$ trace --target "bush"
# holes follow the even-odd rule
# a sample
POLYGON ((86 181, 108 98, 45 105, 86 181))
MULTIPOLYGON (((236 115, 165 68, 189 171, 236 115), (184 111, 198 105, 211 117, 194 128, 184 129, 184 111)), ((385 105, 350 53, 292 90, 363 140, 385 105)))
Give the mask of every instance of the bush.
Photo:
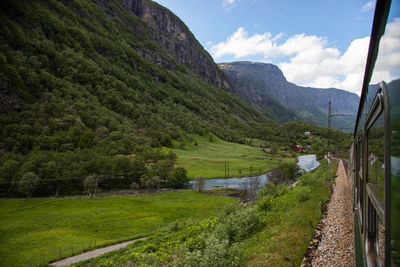
POLYGON ((183 188, 185 184, 188 180, 187 173, 186 169, 182 167, 176 167, 178 168, 174 168, 167 176, 167 184, 169 187, 176 188, 183 188))
POLYGON ((175 262, 174 265, 177 266, 190 266, 197 267, 204 266, 202 267, 213 266, 220 267, 229 266, 239 266, 239 260, 240 250, 237 245, 229 246, 228 240, 221 240, 217 238, 213 235, 208 235, 204 241, 205 245, 205 250, 197 250, 190 252, 188 252, 182 262, 175 262))
POLYGON ((83 186, 85 190, 85 193, 87 193, 89 197, 95 197, 95 195, 98 189, 98 186, 100 179, 101 178, 95 175, 91 175, 91 176, 86 177, 83 182, 83 186))
POLYGON ((270 195, 274 197, 274 198, 282 195, 286 193, 288 190, 287 186, 282 184, 280 185, 275 185, 274 183, 270 182, 269 182, 265 184, 258 192, 257 198, 260 199, 270 195))
POLYGON ((292 163, 286 162, 279 164, 279 166, 271 171, 271 176, 270 181, 274 183, 275 184, 280 184, 291 180, 297 177, 298 173, 300 169, 296 163, 290 162, 292 163))
POLYGON ((310 187, 308 186, 300 186, 299 188, 298 186, 296 193, 296 199, 297 197, 298 201, 303 202, 309 200, 311 197, 311 193, 312 191, 310 187))
POLYGON ((273 203, 273 199, 274 199, 272 195, 268 195, 263 198, 257 201, 257 210, 262 211, 270 211, 272 209, 273 203))
POLYGON ((300 184, 299 182, 299 184, 303 186, 321 186, 323 184, 323 180, 318 178, 320 177, 319 176, 308 174, 310 173, 306 173, 301 176, 300 184))
POLYGON ((30 198, 32 194, 37 187, 40 181, 40 178, 33 172, 28 172, 23 175, 18 182, 18 191, 25 194, 27 198, 30 198))

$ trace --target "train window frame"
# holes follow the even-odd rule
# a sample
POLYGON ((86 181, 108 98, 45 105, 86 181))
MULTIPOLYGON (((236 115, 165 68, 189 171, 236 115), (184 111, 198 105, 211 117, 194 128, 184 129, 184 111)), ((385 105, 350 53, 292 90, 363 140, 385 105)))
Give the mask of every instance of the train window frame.
POLYGON ((357 147, 358 147, 357 152, 358 150, 357 159, 357 164, 356 177, 358 184, 358 189, 357 204, 359 220, 360 227, 361 233, 364 233, 365 217, 365 207, 364 209, 365 197, 365 181, 363 176, 365 175, 364 170, 364 165, 365 137, 364 130, 361 130, 361 131, 358 138, 357 147))
MULTIPOLYGON (((380 116, 384 116, 384 108, 383 97, 384 99, 383 92, 381 85, 378 90, 372 105, 369 113, 367 117, 366 132, 366 144, 367 144, 366 148, 367 152, 366 155, 369 155, 369 138, 371 129, 375 124, 377 120, 380 116)), ((365 185, 366 192, 375 208, 377 213, 382 220, 384 220, 384 207, 381 202, 377 197, 375 193, 371 188, 369 184, 369 164, 366 164, 365 174, 366 178, 365 185)), ((386 130, 386 122, 384 118, 384 127, 386 130)), ((386 163, 386 154, 383 162, 386 163)), ((386 147, 384 147, 384 148, 386 152, 386 147)), ((384 189, 384 195, 385 193, 385 187, 384 189)), ((385 134, 386 137, 386 131, 385 134)), ((385 167, 386 170, 386 164, 385 167)))
POLYGON ((383 115, 384 125, 384 197, 384 207, 380 202, 375 193, 368 184, 369 180, 368 164, 365 164, 365 183, 364 188, 366 192, 365 197, 365 214, 363 214, 365 226, 364 239, 367 264, 369 266, 390 266, 390 215, 390 167, 390 127, 389 114, 390 110, 388 90, 385 82, 380 82, 377 92, 368 114, 364 130, 365 134, 366 133, 364 141, 366 142, 364 161, 366 160, 369 152, 369 137, 371 129, 379 117, 383 115), (381 262, 379 255, 379 221, 383 222, 384 228, 384 262, 381 262))

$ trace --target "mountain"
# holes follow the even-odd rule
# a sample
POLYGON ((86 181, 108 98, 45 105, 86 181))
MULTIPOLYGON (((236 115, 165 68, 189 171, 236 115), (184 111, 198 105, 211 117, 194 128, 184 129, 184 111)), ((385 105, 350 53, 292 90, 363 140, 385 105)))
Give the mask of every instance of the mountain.
MULTIPOLYGON (((256 108, 271 118, 280 121, 299 120, 325 127, 327 126, 328 102, 332 101, 332 114, 356 114, 358 109, 359 97, 355 94, 342 90, 332 88, 328 89, 322 89, 307 87, 301 87, 287 81, 282 72, 277 66, 270 64, 250 62, 235 62, 231 63, 220 63, 219 66, 229 77, 235 94, 248 101, 256 108)), ((332 126, 336 128, 344 127, 349 128, 354 127, 354 123, 355 117, 341 117, 337 116, 332 118, 332 126)))
MULTIPOLYGON (((204 49, 184 23, 180 19, 167 9, 154 2, 145 0, 122 0, 122 4, 131 15, 139 18, 146 23, 147 31, 152 34, 146 34, 145 39, 158 45, 168 56, 172 56, 177 62, 184 65, 209 83, 225 90, 229 90, 230 86, 227 78, 214 62, 210 55, 204 49)), ((177 71, 178 68, 163 58, 161 54, 155 53, 151 49, 141 48, 135 50, 140 52, 143 57, 153 62, 173 71, 177 71)), ((102 4, 106 13, 112 13, 112 9, 109 9, 106 4, 102 4)), ((135 32, 136 38, 142 39, 141 32, 135 32)), ((107 3, 106 0, 101 2, 107 3)))
POLYGON ((225 140, 244 143, 246 138, 267 138, 277 126, 275 122, 267 118, 233 93, 227 78, 181 20, 165 8, 149 0, 123 0, 119 1, 91 0, 62 1, 54 0, 22 1, 4 0, 0 12, 0 128, 0 184, 19 180, 26 173, 33 173, 43 179, 51 180, 55 177, 73 177, 94 174, 133 172, 131 167, 155 164, 161 160, 174 159, 161 151, 161 146, 184 145, 194 134, 205 135, 213 134, 225 140), (121 155, 134 159, 133 163, 121 155))

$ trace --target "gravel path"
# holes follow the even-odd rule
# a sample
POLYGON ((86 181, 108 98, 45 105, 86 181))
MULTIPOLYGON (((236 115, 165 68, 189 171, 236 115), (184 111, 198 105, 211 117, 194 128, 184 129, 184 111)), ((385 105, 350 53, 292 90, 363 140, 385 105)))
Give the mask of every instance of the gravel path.
POLYGON ((322 225, 321 234, 321 240, 317 248, 312 256, 312 266, 355 266, 354 232, 354 224, 352 208, 351 189, 348 182, 347 177, 342 161, 340 161, 339 164, 336 181, 327 210, 327 215, 321 221, 322 225))
POLYGON ((99 256, 108 252, 109 252, 123 248, 136 241, 140 240, 144 240, 146 238, 141 238, 133 240, 132 240, 121 243, 106 247, 90 251, 77 255, 58 261, 51 264, 49 265, 54 266, 65 266, 85 260, 99 256))

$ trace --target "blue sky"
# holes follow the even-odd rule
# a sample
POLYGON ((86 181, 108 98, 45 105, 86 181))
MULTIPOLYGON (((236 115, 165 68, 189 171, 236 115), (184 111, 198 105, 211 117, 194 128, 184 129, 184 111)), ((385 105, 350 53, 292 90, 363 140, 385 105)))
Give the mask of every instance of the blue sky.
MULTIPOLYGON (((168 8, 184 21, 195 36, 217 62, 227 62, 249 60, 276 64, 281 68, 288 80, 300 85, 320 87, 324 88, 335 87, 354 92, 359 94, 372 24, 375 2, 368 0, 303 0, 299 1, 291 0, 157 0, 155 1, 168 8)), ((393 25, 391 33, 395 39, 390 41, 400 43, 400 20, 395 20, 399 15, 400 0, 392 0, 391 16, 389 20, 393 25)), ((391 69, 400 69, 400 49, 395 49, 390 55, 395 61, 391 69)), ((382 70, 376 79, 392 79, 394 74, 388 70, 382 70)))

